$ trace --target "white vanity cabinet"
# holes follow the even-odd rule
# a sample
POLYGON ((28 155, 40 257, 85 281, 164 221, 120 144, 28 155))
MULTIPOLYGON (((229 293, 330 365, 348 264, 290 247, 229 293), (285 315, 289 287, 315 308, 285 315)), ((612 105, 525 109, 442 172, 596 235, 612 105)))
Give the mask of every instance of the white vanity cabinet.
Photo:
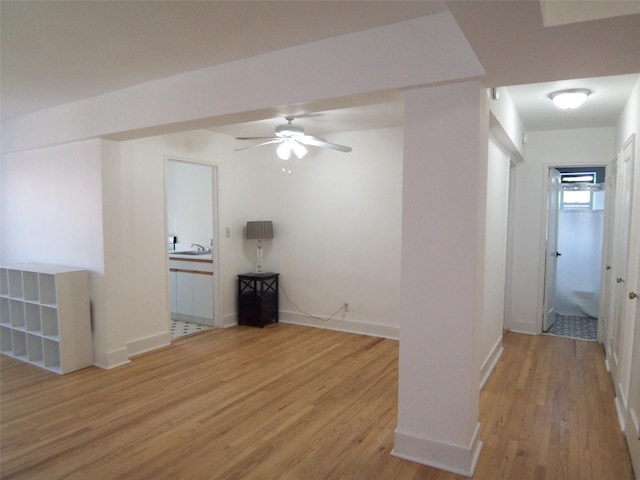
POLYGON ((0 267, 0 349, 2 353, 58 373, 63 374, 93 365, 93 350, 90 313, 89 278, 89 271, 57 266, 21 264, 0 267))
POLYGON ((172 318, 180 320, 213 326, 214 322, 214 304, 213 300, 214 290, 213 263, 211 259, 187 259, 172 256, 169 261, 170 273, 170 291, 172 318))

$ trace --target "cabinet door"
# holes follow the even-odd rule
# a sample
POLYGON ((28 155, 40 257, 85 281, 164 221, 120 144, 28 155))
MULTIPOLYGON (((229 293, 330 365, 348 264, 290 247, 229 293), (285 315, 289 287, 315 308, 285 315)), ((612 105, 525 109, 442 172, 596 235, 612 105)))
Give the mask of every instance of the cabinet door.
POLYGON ((187 315, 192 315, 192 298, 191 294, 192 290, 191 286, 192 284, 192 278, 194 274, 183 272, 176 272, 176 313, 187 315))
POLYGON ((195 321, 208 325, 213 325, 214 316, 213 293, 213 276, 211 275, 182 272, 171 272, 176 274, 176 308, 175 313, 193 317, 195 321))
POLYGON ((197 274, 191 274, 192 278, 192 315, 196 317, 204 318, 212 322, 207 324, 213 325, 214 310, 213 299, 213 275, 197 274))

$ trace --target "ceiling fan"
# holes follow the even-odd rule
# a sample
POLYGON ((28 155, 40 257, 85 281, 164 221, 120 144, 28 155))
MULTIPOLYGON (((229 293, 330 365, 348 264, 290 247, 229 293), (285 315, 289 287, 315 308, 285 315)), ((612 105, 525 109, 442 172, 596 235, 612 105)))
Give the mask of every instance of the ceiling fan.
POLYGON ((306 135, 303 128, 292 124, 294 116, 286 116, 287 124, 278 125, 275 129, 275 137, 238 137, 237 140, 263 140, 262 142, 235 150, 238 151, 265 145, 279 143, 276 152, 279 158, 283 160, 288 160, 292 153, 299 159, 303 158, 308 152, 306 146, 310 146, 324 148, 328 148, 347 153, 351 151, 351 147, 341 145, 329 142, 319 137, 311 135, 306 135))

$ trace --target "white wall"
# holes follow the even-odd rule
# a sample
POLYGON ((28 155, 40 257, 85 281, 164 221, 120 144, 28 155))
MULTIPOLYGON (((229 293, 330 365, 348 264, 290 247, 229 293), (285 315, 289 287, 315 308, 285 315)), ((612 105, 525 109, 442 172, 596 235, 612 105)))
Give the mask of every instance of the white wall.
POLYGON ((547 165, 567 166, 572 165, 604 165, 610 163, 615 154, 615 128, 592 128, 584 129, 529 132, 525 153, 525 161, 515 168, 515 204, 512 246, 511 294, 510 309, 507 313, 506 327, 511 330, 535 334, 540 333, 540 321, 542 313, 541 271, 544 267, 542 260, 541 240, 545 230, 543 222, 546 196, 543 191, 547 165))
POLYGON ((165 162, 167 158, 176 158, 214 165, 218 167, 219 212, 218 251, 214 251, 220 300, 216 314, 217 318, 224 318, 235 314, 235 275, 248 268, 248 263, 243 257, 238 242, 241 237, 243 220, 238 219, 239 214, 245 219, 248 212, 253 212, 255 203, 253 184, 252 162, 243 165, 234 158, 232 139, 206 130, 194 131, 122 142, 121 148, 124 165, 123 180, 127 187, 125 193, 125 215, 127 250, 127 277, 131 284, 128 302, 131 313, 128 346, 130 354, 156 347, 168 340, 170 310, 168 297, 165 192, 165 162), (230 238, 225 237, 224 230, 228 225, 232 234, 230 238))
POLYGON ((481 357, 482 361, 481 369, 482 383, 486 380, 502 351, 502 333, 504 325, 505 287, 509 198, 510 156, 494 137, 490 137, 488 148, 487 196, 485 245, 484 294, 482 325, 480 330, 482 337, 481 357))
MULTIPOLYGON (((314 148, 303 159, 293 161, 291 175, 282 174, 281 161, 275 157, 274 148, 266 147, 236 153, 238 163, 250 156, 257 159, 256 216, 242 220, 270 220, 274 221, 275 239, 265 242, 263 263, 266 269, 281 273, 280 280, 291 299, 299 308, 312 315, 327 318, 346 302, 351 305, 348 313, 342 312, 328 323, 299 314, 282 294, 280 305, 282 321, 315 325, 343 330, 398 338, 399 326, 400 248, 402 199, 402 158, 403 132, 402 128, 343 133, 326 137, 331 141, 353 147, 351 154, 314 148)), ((255 241, 245 241, 245 251, 251 262, 255 261, 255 241)), ((425 178, 425 188, 430 188, 431 180, 425 178)))
POLYGON ((102 178, 102 144, 100 140, 89 140, 20 153, 3 155, 0 165, 2 172, 2 247, 1 258, 8 263, 37 263, 72 266, 90 270, 91 299, 94 322, 94 341, 97 349, 103 348, 106 336, 103 322, 105 313, 104 290, 104 264, 102 178))
POLYGON ((167 196, 167 225, 169 234, 176 235, 178 243, 189 244, 197 244, 208 247, 213 237, 213 189, 214 173, 211 166, 168 159, 166 176, 167 196))

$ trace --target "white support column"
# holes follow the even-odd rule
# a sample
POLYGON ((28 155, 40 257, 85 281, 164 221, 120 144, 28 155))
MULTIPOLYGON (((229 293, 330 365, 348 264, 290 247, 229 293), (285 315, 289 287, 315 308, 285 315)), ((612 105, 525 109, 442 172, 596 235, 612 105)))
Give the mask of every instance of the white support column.
POLYGON ((488 128, 488 108, 485 91, 479 82, 473 81, 409 91, 405 94, 405 125, 404 138, 401 302, 398 424, 395 436, 394 455, 460 474, 472 476, 481 448, 478 418, 480 382, 478 352, 478 325, 482 310, 484 230, 488 128))

